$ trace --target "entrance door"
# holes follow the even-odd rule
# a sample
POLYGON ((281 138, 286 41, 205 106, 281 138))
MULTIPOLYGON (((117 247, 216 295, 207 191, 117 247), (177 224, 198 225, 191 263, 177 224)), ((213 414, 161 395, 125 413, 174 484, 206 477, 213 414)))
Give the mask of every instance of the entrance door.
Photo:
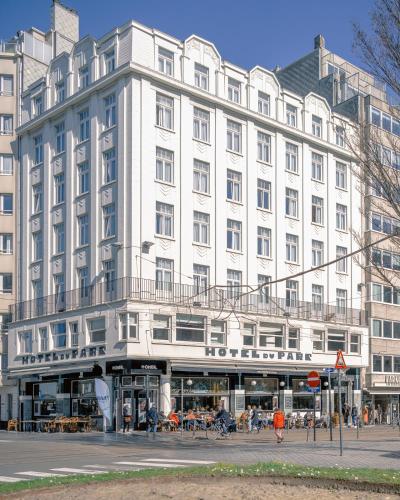
POLYGON ((132 419, 131 424, 132 428, 134 428, 136 423, 136 417, 134 391, 131 389, 121 389, 121 399, 120 397, 121 404, 121 408, 120 412, 121 418, 121 422, 122 424, 124 406, 127 405, 127 411, 129 415, 131 415, 132 419))

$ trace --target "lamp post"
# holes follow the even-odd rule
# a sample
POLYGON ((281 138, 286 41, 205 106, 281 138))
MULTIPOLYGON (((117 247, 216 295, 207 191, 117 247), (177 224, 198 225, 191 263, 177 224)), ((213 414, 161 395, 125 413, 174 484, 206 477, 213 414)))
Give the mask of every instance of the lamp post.
POLYGON ((328 391, 328 402, 329 420, 330 440, 331 441, 333 440, 332 415, 332 411, 331 390, 331 373, 332 372, 328 371, 328 381, 324 381, 324 386, 327 387, 328 391))

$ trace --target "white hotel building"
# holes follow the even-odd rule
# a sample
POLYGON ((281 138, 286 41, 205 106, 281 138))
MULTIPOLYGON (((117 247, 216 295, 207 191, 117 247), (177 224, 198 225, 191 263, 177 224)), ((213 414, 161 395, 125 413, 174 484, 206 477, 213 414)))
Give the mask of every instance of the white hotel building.
MULTIPOLYGON (((114 411, 118 418, 122 401, 131 402, 137 426, 143 419, 143 405, 147 397, 161 409, 217 406, 220 402, 237 414, 249 403, 270 410, 279 403, 287 413, 312 407, 312 398, 303 385, 307 371, 334 366, 337 349, 343 349, 350 372, 345 399, 360 406, 362 369, 368 365, 368 332, 361 301, 362 270, 350 259, 293 278, 289 278, 358 248, 351 231, 361 228, 361 196, 351 168, 352 154, 344 146, 343 130, 352 124, 334 113, 325 99, 313 93, 300 97, 282 88, 274 73, 259 66, 247 71, 223 60, 213 44, 194 35, 183 41, 131 21, 97 40, 87 36, 77 41, 70 53, 62 52, 50 62, 46 76, 33 83, 23 94, 22 119, 19 133, 20 168, 18 297, 9 334, 9 376, 20 381, 20 418, 44 417, 58 413, 66 415, 99 415, 93 391, 93 377, 102 376, 112 388, 114 411)), ((321 411, 327 412, 327 393, 325 385, 318 400, 321 411)))

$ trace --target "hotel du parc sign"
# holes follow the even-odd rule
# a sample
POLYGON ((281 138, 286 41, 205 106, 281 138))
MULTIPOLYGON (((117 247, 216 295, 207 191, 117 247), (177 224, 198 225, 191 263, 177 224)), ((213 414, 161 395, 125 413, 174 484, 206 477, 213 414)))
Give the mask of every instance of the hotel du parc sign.
POLYGON ((205 347, 205 357, 243 359, 281 361, 301 361, 312 362, 312 354, 299 352, 276 351, 272 352, 253 349, 233 349, 227 348, 205 347))

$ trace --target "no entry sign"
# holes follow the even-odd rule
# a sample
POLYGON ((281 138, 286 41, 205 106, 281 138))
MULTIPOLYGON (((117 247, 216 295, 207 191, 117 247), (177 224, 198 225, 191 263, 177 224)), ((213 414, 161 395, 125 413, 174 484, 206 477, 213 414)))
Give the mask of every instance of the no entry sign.
POLYGON ((316 371, 310 371, 308 374, 307 378, 307 382, 309 386, 310 387, 315 388, 320 386, 320 377, 318 372, 316 371))

